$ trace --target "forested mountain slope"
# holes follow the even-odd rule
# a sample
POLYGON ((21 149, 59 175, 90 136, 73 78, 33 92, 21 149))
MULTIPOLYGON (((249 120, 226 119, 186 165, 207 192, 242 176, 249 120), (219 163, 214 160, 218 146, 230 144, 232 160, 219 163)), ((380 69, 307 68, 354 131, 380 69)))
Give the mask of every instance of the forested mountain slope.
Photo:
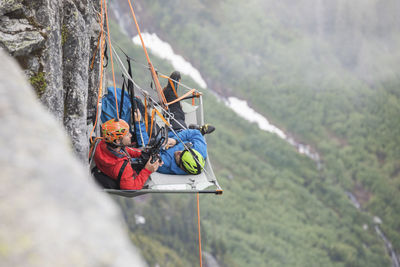
MULTIPOLYGON (((343 1, 337 1, 330 7, 320 6, 326 15, 318 13, 314 3, 282 1, 278 3, 255 1, 167 1, 137 1, 141 26, 156 32, 175 47, 200 69, 210 87, 220 92, 238 95, 250 101, 251 105, 303 140, 313 144, 323 158, 323 169, 317 170, 316 163, 296 152, 294 148, 274 135, 260 131, 256 126, 241 120, 210 94, 206 93, 206 120, 217 126, 217 131, 208 137, 210 157, 225 192, 222 197, 202 197, 201 205, 205 250, 213 254, 223 266, 389 266, 390 262, 382 241, 377 237, 371 216, 356 210, 347 199, 345 190, 353 191, 365 209, 383 218, 383 229, 396 248, 400 248, 398 235, 399 193, 398 149, 399 92, 395 69, 399 57, 393 49, 398 39, 395 34, 397 20, 387 15, 383 22, 369 20, 366 26, 363 15, 353 16, 351 7, 343 1), (370 30, 369 23, 376 24, 376 32, 391 40, 382 39, 372 30, 357 39, 357 33, 364 27, 370 30), (343 12, 356 21, 351 24, 342 21, 343 12), (308 14, 322 15, 323 23, 308 14), (357 41, 361 44, 372 44, 360 50, 357 41), (355 39, 344 42, 346 35, 355 39), (378 31, 379 27, 384 28, 386 32, 378 31), (334 8, 333 16, 328 8, 334 8)), ((120 200, 133 233, 132 239, 142 246, 148 260, 153 263, 166 261, 172 266, 196 265, 194 199, 189 196, 148 196, 133 202, 120 200), (144 225, 134 224, 137 213, 148 219, 144 225)), ((155 64, 162 64, 159 69, 168 73, 173 68, 155 59, 155 64)), ((130 47, 128 51, 138 57, 141 49, 130 47)), ((369 12, 373 1, 358 12, 369 12)), ((120 41, 129 46, 130 41, 119 35, 120 41)), ((397 9, 394 2, 390 12, 397 9)))

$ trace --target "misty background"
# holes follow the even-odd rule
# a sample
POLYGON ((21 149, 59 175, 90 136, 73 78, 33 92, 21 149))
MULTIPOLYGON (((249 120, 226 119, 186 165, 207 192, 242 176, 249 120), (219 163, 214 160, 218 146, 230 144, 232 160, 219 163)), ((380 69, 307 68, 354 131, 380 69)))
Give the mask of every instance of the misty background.
MULTIPOLYGON (((242 122, 230 111, 214 103, 212 95, 206 98, 206 119, 217 126, 217 131, 208 138, 210 156, 219 181, 226 191, 222 199, 202 199, 203 222, 208 240, 205 245, 223 266, 243 265, 258 266, 397 266, 400 243, 400 197, 399 127, 400 103, 400 53, 398 48, 400 44, 400 3, 396 1, 245 1, 178 1, 135 1, 134 5, 142 32, 154 33, 199 70, 209 89, 223 97, 236 97, 247 101, 250 107, 266 117, 297 142, 309 145, 320 157, 320 166, 274 136, 263 133, 254 125, 242 122), (379 235, 379 228, 388 240, 379 235)), ((130 39, 137 35, 126 1, 112 1, 115 19, 130 39)), ((191 83, 191 79, 187 76, 184 82, 191 83)), ((164 65, 158 65, 166 73, 164 65)))

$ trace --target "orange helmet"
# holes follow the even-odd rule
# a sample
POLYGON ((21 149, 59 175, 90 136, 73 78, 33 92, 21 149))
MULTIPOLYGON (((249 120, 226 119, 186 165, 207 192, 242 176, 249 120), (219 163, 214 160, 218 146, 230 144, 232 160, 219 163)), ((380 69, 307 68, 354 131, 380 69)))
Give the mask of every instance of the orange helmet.
POLYGON ((102 134, 105 139, 106 142, 113 143, 117 140, 123 137, 129 133, 129 127, 128 123, 121 119, 120 118, 117 122, 114 118, 102 124, 102 134))

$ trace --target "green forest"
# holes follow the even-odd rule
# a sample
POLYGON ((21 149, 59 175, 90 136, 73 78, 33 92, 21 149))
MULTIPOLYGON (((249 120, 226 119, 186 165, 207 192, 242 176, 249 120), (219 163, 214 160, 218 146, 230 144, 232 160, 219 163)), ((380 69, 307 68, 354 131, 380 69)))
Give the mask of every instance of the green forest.
MULTIPOLYGON (((203 251, 211 253, 221 266, 391 266, 391 261, 382 240, 377 235, 372 216, 378 216, 383 222, 380 226, 398 254, 400 250, 400 77, 400 38, 399 3, 393 0, 349 1, 268 1, 254 0, 246 1, 172 0, 166 1, 138 1, 141 27, 146 30, 155 32, 195 66, 206 79, 209 87, 222 95, 233 95, 248 101, 249 105, 300 141, 310 145, 321 155, 321 169, 314 161, 298 153, 295 148, 277 136, 260 130, 256 125, 241 119, 208 91, 204 91, 206 121, 216 126, 217 130, 207 137, 210 157, 218 180, 225 193, 221 196, 205 195, 200 197, 203 251), (353 206, 345 192, 351 192, 361 204, 361 212, 353 206)), ((132 239, 151 266, 198 266, 197 220, 195 195, 146 195, 133 200, 114 197, 123 209, 132 239), (146 224, 135 224, 135 217, 137 213, 146 218, 146 224)), ((112 28, 113 40, 139 62, 145 62, 142 48, 135 46, 114 21, 112 28)), ((169 74, 174 68, 169 64, 150 54, 153 63, 161 72, 169 74)), ((143 85, 149 87, 149 74, 137 63, 133 77, 145 77, 143 85)), ((196 84, 185 75, 181 81, 191 86, 196 84)))

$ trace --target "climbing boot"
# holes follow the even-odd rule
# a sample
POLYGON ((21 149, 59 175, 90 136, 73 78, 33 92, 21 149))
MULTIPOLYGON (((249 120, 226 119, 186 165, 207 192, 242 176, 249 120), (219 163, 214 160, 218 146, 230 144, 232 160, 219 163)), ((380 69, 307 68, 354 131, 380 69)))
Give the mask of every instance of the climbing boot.
POLYGON ((202 125, 204 126, 200 126, 192 124, 188 126, 190 127, 188 128, 192 129, 196 129, 200 131, 202 135, 209 134, 213 132, 216 128, 213 126, 208 124, 202 125))

